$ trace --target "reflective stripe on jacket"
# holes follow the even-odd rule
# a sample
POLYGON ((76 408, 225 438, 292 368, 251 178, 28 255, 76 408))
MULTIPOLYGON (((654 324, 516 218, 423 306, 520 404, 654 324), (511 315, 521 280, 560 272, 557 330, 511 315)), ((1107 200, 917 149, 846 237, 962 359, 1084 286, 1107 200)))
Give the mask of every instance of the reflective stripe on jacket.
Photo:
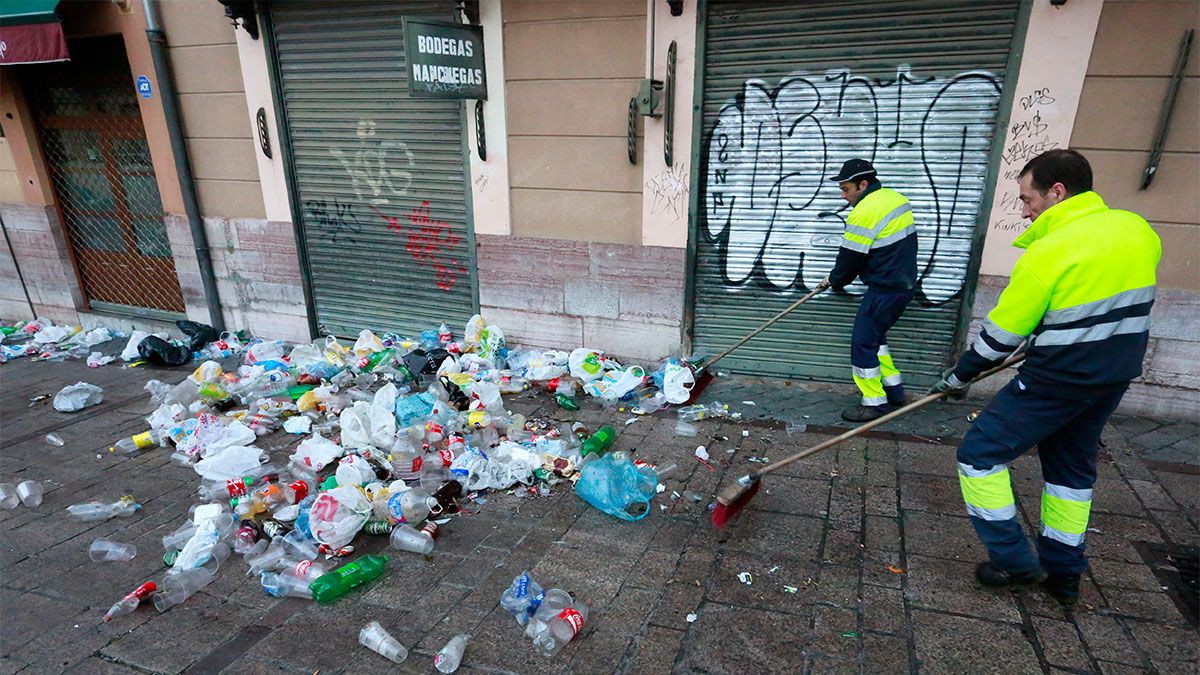
POLYGON ((1008 285, 983 324, 979 337, 959 361, 953 376, 963 383, 1007 356, 1028 336, 1031 343, 1021 370, 1025 379, 1075 387, 1103 386, 1126 383, 1140 375, 1149 334, 1150 312, 1155 297, 1156 271, 1161 255, 1160 239, 1147 222, 1135 213, 1108 208, 1098 194, 1090 191, 1066 199, 1043 212, 1013 244, 1027 250, 1017 262, 1008 285))
POLYGON ((836 289, 841 289, 859 277, 870 288, 883 291, 907 291, 915 288, 917 240, 913 214, 908 200, 897 191, 881 187, 876 183, 870 187, 847 217, 842 243, 830 279, 831 285, 836 289))

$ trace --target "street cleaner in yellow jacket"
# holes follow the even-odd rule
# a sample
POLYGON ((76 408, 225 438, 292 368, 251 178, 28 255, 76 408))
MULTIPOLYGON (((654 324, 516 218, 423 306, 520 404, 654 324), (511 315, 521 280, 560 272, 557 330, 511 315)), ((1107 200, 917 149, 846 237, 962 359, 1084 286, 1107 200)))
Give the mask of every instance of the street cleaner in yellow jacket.
POLYGON ((1078 600, 1080 574, 1088 567, 1084 554, 1101 431, 1133 379, 1142 373, 1161 250, 1160 239, 1144 219, 1133 213, 1109 208, 1092 188, 1092 169, 1079 152, 1055 149, 1029 160, 1018 177, 1024 217, 1033 221, 1013 245, 1026 249, 972 346, 932 390, 960 394, 966 382, 1013 354, 1024 342, 1026 358, 1018 374, 993 399, 964 438, 957 451, 959 482, 970 519, 990 558, 976 567, 976 578, 986 587, 1039 584, 1051 595, 1067 605, 1078 600), (1044 480, 1037 551, 1034 555, 1019 523, 1008 467, 1016 458, 1037 446, 1044 480))
POLYGON ((882 186, 871 163, 863 159, 851 159, 844 163, 840 172, 828 180, 838 183, 843 198, 853 207, 847 218, 842 242, 833 268, 824 283, 839 291, 859 278, 867 286, 854 321, 851 339, 851 362, 853 378, 861 393, 861 404, 842 413, 842 419, 853 422, 864 422, 878 418, 905 403, 905 397, 900 370, 896 368, 887 343, 887 332, 895 324, 914 295, 917 275, 917 236, 911 207, 907 199, 897 191, 882 186))

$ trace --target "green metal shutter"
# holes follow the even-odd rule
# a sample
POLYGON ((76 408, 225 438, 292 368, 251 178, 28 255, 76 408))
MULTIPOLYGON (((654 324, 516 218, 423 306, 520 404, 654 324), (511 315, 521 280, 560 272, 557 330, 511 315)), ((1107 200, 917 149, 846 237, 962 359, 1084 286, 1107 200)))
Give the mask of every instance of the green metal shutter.
MULTIPOLYGON (((862 157, 874 161, 884 185, 898 190, 910 199, 919 233, 918 294, 887 339, 897 364, 910 383, 927 382, 945 366, 958 328, 967 274, 987 191, 985 184, 1002 87, 1018 17, 1017 0, 986 2, 934 0, 838 0, 797 3, 709 1, 703 19, 703 105, 695 229, 693 345, 714 354, 813 288, 832 268, 848 209, 835 183, 826 181, 847 158, 862 157)), ((821 295, 723 361, 732 370, 795 377, 849 381, 849 337, 862 286, 856 284, 849 295, 821 295)))
POLYGON ((364 328, 410 334, 445 322, 461 327, 477 307, 475 256, 465 172, 463 111, 461 101, 408 98, 401 18, 418 15, 451 21, 453 6, 449 0, 434 2, 278 2, 271 6, 274 55, 295 199, 299 206, 303 265, 306 261, 317 321, 329 334, 352 335, 364 328))

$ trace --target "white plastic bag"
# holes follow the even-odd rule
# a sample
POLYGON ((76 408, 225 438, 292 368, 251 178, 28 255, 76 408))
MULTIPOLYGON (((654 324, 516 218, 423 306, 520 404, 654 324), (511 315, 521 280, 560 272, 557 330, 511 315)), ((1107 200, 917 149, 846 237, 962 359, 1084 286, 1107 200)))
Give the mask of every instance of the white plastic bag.
POLYGON ((394 383, 390 382, 376 392, 373 401, 373 405, 382 409, 391 411, 395 409, 396 402, 398 395, 398 389, 394 383))
POLYGON ((289 461, 293 465, 307 469, 315 473, 320 471, 330 463, 342 456, 344 449, 336 443, 315 433, 311 437, 300 443, 295 452, 290 456, 289 461))
POLYGON ((252 470, 266 461, 264 454, 260 449, 252 446, 228 446, 216 450, 210 449, 205 452, 205 457, 194 465, 195 472, 207 480, 224 481, 233 480, 246 475, 252 470))
POLYGON ((571 352, 568 358, 569 371, 572 377, 582 382, 587 383, 602 377, 607 366, 607 360, 601 352, 584 348, 577 348, 571 352))
POLYGON ((73 335, 74 331, 70 328, 61 326, 47 325, 35 333, 32 339, 33 343, 39 345, 46 345, 59 343, 73 335))
POLYGON ((313 344, 309 343, 304 343, 296 346, 291 352, 289 356, 289 363, 299 372, 303 372, 306 367, 312 364, 325 362, 325 359, 320 348, 313 344))
POLYGON ((86 360, 86 365, 91 368, 97 368, 112 362, 114 361, 116 357, 104 355, 102 352, 98 351, 91 352, 86 360))
POLYGON ((367 460, 357 454, 351 454, 343 457, 339 460, 335 475, 339 486, 359 486, 375 479, 374 471, 367 460))
POLYGON ((692 387, 695 383, 694 375, 690 369, 679 364, 668 363, 665 368, 662 391, 669 403, 674 404, 683 404, 689 399, 692 387))
POLYGON ((616 401, 632 391, 644 381, 646 371, 638 366, 633 366, 623 371, 615 370, 608 371, 599 379, 587 384, 583 388, 585 392, 592 396, 601 398, 608 401, 616 401))
POLYGON ((363 329, 360 333, 358 338, 352 350, 357 357, 365 357, 383 350, 384 346, 381 340, 371 331, 367 329, 363 329))
POLYGON ((481 315, 477 314, 468 319, 464 332, 464 341, 469 347, 476 348, 480 347, 481 334, 486 325, 481 315))
MULTIPOLYGON (((140 342, 152 334, 145 331, 134 330, 131 334, 129 339, 125 347, 120 354, 120 358, 125 361, 133 361, 141 358, 137 348, 140 342)), ((165 340, 168 337, 166 333, 162 332, 153 334, 165 340)))
POLYGON ((505 489, 517 483, 528 485, 534 481, 533 472, 542 466, 540 455, 519 444, 505 441, 490 451, 487 457, 473 449, 455 458, 450 467, 451 473, 461 480, 465 491, 487 489, 505 489))
POLYGON ((53 400, 53 407, 57 410, 63 412, 74 412, 100 403, 103 399, 103 391, 101 387, 83 382, 77 382, 76 384, 66 386, 56 394, 53 400))
POLYGON ((480 332, 480 341, 479 352, 481 356, 490 360, 495 358, 505 346, 506 342, 504 334, 500 327, 495 325, 488 325, 480 332))
POLYGON ((309 527, 315 540, 336 550, 350 543, 368 519, 373 510, 372 505, 361 490, 355 487, 345 486, 321 492, 317 497, 310 510, 309 527))
POLYGON ((66 344, 78 344, 90 348, 111 340, 112 336, 107 327, 102 326, 89 331, 80 331, 67 340, 66 344))
POLYGON ((251 365, 265 361, 278 360, 283 358, 285 351, 285 343, 281 340, 272 340, 258 343, 252 346, 247 352, 244 360, 244 364, 251 365))
POLYGON ((396 430, 396 422, 392 410, 378 407, 370 403, 358 401, 350 408, 342 411, 340 418, 343 445, 350 449, 373 448, 385 449, 390 447, 394 441, 396 430))
POLYGON ((215 361, 210 360, 201 363, 188 378, 197 384, 201 384, 209 382, 213 382, 220 377, 223 372, 221 365, 215 361))
POLYGON ((312 419, 306 415, 296 415, 286 419, 283 425, 284 431, 288 433, 303 435, 310 433, 312 425, 312 419))
POLYGON ((178 404, 162 403, 153 413, 145 418, 150 428, 157 430, 166 430, 174 426, 182 417, 186 410, 182 405, 178 404))

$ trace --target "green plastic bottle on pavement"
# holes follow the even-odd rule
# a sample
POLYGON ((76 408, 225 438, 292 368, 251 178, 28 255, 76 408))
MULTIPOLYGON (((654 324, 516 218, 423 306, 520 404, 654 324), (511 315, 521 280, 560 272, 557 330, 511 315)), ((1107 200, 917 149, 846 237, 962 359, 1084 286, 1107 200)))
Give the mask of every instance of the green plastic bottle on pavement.
POLYGON ((347 594, 353 590, 379 577, 383 574, 388 558, 380 555, 367 555, 319 577, 310 583, 309 588, 313 598, 319 603, 328 604, 347 594))
POLYGON ((560 393, 561 394, 556 394, 556 400, 559 407, 567 410, 576 411, 580 410, 578 403, 572 398, 560 393))
POLYGON ((611 448, 615 439, 616 433, 615 429, 611 425, 606 425, 597 430, 595 434, 583 441, 582 446, 581 455, 586 456, 590 454, 601 456, 611 448))

